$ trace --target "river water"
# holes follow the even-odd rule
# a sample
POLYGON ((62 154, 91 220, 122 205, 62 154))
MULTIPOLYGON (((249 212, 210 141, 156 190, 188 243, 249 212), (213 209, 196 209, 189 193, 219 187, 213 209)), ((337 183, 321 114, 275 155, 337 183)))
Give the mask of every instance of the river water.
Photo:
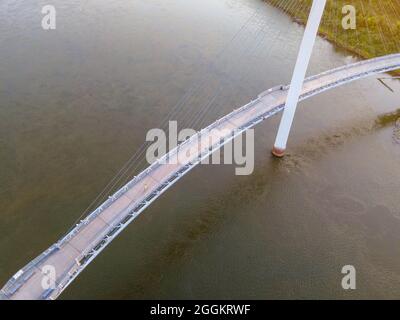
MULTIPOLYGON (((3 0, 0 6, 0 284, 4 282, 21 267, 64 234, 90 203, 142 143, 148 130, 157 126, 180 99, 197 83, 202 83, 201 89, 183 107, 189 114, 205 105, 216 94, 218 102, 197 125, 206 125, 227 112, 244 104, 266 89, 289 81, 303 29, 282 13, 259 0, 125 0, 51 1, 57 11, 57 30, 43 32, 41 25, 43 1, 3 0)), ((372 77, 301 102, 289 144, 289 154, 281 161, 270 156, 279 118, 270 119, 257 126, 255 170, 251 176, 236 177, 233 165, 200 166, 175 185, 128 227, 79 277, 60 297, 66 299, 216 298, 220 299, 313 298, 400 298, 400 146, 393 139, 400 100, 400 83, 388 80, 393 93, 372 77), (353 265, 357 271, 357 290, 349 292, 341 288, 343 265, 353 265)), ((318 38, 309 75, 354 61, 355 57, 318 38)))

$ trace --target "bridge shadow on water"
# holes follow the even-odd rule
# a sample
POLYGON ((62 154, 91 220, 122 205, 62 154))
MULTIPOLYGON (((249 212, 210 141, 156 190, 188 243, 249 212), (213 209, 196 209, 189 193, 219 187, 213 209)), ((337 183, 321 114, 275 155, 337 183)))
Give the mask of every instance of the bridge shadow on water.
POLYGON ((313 137, 304 142, 303 144, 291 147, 288 153, 284 158, 277 162, 277 168, 296 169, 301 169, 302 167, 311 165, 311 162, 326 155, 327 152, 334 150, 344 145, 348 141, 359 137, 366 136, 385 128, 389 127, 393 127, 393 133, 392 138, 395 148, 399 141, 396 132, 396 123, 400 118, 400 109, 395 110, 395 111, 379 115, 375 118, 360 120, 356 122, 354 120, 337 129, 329 132, 325 132, 316 137, 313 137))

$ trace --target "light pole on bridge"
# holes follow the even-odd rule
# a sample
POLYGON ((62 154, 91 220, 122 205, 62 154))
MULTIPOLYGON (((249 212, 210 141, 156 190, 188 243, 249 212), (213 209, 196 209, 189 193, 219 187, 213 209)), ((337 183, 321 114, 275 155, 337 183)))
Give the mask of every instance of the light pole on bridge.
POLYGON ((272 152, 276 157, 283 157, 285 152, 290 131, 301 92, 309 63, 323 14, 326 4, 326 0, 313 0, 313 2, 299 51, 293 75, 281 121, 279 127, 275 143, 272 152))

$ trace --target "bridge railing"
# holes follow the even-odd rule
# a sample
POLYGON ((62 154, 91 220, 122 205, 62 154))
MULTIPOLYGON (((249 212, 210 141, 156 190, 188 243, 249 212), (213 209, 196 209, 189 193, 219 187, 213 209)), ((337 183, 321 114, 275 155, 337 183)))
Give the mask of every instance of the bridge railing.
POLYGON ((261 98, 267 94, 280 89, 283 86, 277 86, 266 91, 258 96, 258 98, 241 107, 236 109, 223 117, 217 120, 205 128, 199 131, 167 153, 162 156, 154 162, 147 168, 127 183, 117 191, 104 202, 100 206, 90 213, 79 223, 64 236, 61 240, 56 243, 60 246, 72 239, 82 228, 88 224, 106 209, 114 203, 114 202, 128 191, 145 176, 157 168, 169 158, 171 158, 178 153, 180 149, 184 147, 195 139, 204 132, 209 131, 218 126, 222 122, 228 120, 238 114, 251 107, 255 104, 259 102, 261 98))
POLYGON ((54 243, 53 245, 31 261, 16 273, 4 286, 1 290, 4 296, 8 297, 13 294, 28 280, 30 279, 37 270, 34 269, 40 262, 44 260, 59 249, 54 243))
MULTIPOLYGON (((208 148, 197 155, 188 163, 165 178, 156 189, 149 194, 136 201, 136 206, 124 217, 123 217, 117 222, 109 227, 107 231, 98 237, 89 245, 87 250, 83 251, 77 259, 79 263, 69 272, 64 275, 59 281, 59 285, 55 293, 58 295, 97 255, 114 238, 135 218, 148 206, 156 199, 153 198, 149 200, 148 199, 154 192, 154 196, 164 192, 180 179, 177 179, 190 171, 189 169, 197 165, 205 158, 236 137, 241 134, 251 126, 253 126, 264 119, 254 119, 243 125, 231 135, 229 135, 215 143, 208 148)), ((184 142, 184 145, 194 141, 198 142, 198 137, 195 135, 184 142)), ((205 133, 205 131, 210 132, 216 125, 210 125, 201 132, 205 133)), ((174 148, 171 152, 179 152, 178 148, 174 148)), ((158 161, 165 161, 166 157, 161 157, 158 161)), ((250 103, 246 106, 249 107, 250 103)))
MULTIPOLYGON (((225 121, 227 121, 237 115, 260 102, 263 97, 271 92, 288 88, 288 86, 277 86, 266 91, 258 96, 258 98, 217 120, 205 128, 199 131, 159 158, 147 168, 117 191, 106 201, 84 219, 65 237, 58 243, 60 245, 70 239, 78 233, 82 227, 86 225, 134 186, 144 177, 150 174, 169 159, 178 154, 180 150, 191 144, 195 139, 198 140, 201 136, 215 128, 225 121)), ((265 115, 260 116, 259 119, 251 121, 240 128, 238 135, 268 116, 276 113, 283 109, 284 105, 280 105, 273 110, 268 111, 265 115)), ((339 85, 343 82, 359 78, 361 74, 327 85, 322 88, 308 92, 301 97, 302 100, 317 93, 339 85)), ((374 62, 386 60, 400 57, 400 53, 388 56, 380 57, 370 60, 364 60, 353 64, 350 66, 355 67, 374 62)), ((345 65, 307 78, 306 81, 311 81, 346 69, 349 66, 345 65)), ((150 190, 149 195, 144 195, 142 199, 136 202, 139 204, 146 198, 154 192, 150 190)), ((103 239, 104 234, 93 242, 97 244, 99 239, 103 239)), ((91 248, 89 247, 87 251, 82 253, 82 255, 87 255, 91 248)), ((113 225, 109 228, 117 228, 119 223, 113 225)), ((207 151, 204 157, 209 156, 211 152, 207 151)), ((172 178, 168 176, 167 180, 172 178)), ((171 176, 175 176, 174 172, 171 176)))
MULTIPOLYGON (((352 68, 355 67, 373 63, 376 62, 383 61, 391 59, 395 59, 400 57, 400 53, 396 54, 392 54, 366 60, 362 60, 358 62, 350 64, 352 68)), ((345 65, 329 70, 325 71, 316 75, 311 76, 306 79, 306 82, 314 80, 322 77, 325 76, 342 71, 347 69, 349 65, 345 65)))
MULTIPOLYGON (((311 97, 320 93, 331 89, 340 86, 345 83, 349 83, 351 82, 367 76, 372 73, 374 74, 377 73, 381 73, 393 71, 399 69, 400 69, 400 63, 391 66, 379 68, 372 71, 368 71, 362 72, 356 75, 350 76, 328 84, 316 89, 312 90, 301 95, 300 98, 301 101, 311 97)), ((400 54, 399 57, 400 59, 400 54)))
MULTIPOLYGON (((226 115, 195 134, 158 159, 138 175, 131 180, 118 190, 97 208, 80 221, 76 226, 59 241, 33 260, 18 272, 3 288, 2 294, 8 296, 17 290, 33 273, 33 268, 56 251, 78 233, 82 228, 88 224, 124 194, 134 186, 144 177, 150 174, 174 155, 187 146, 221 124, 258 103, 262 102, 262 98, 269 93, 274 91, 287 89, 287 86, 278 86, 266 91, 258 96, 258 98, 226 115)), ((107 245, 109 239, 111 239, 121 232, 125 226, 149 205, 155 198, 153 196, 154 192, 163 193, 179 179, 172 179, 176 172, 172 174, 157 187, 152 190, 137 201, 125 224, 121 224, 121 221, 107 228, 105 234, 107 238, 105 245, 107 245), (110 236, 106 233, 116 227, 115 233, 110 236), (144 200, 150 196, 152 196, 148 202, 144 200), (171 180, 171 182, 165 182, 171 180)), ((284 108, 284 104, 280 104, 260 115, 243 125, 232 135, 215 144, 208 149, 201 152, 196 160, 189 162, 189 167, 187 167, 181 172, 181 176, 187 173, 189 168, 198 164, 206 157, 226 143, 269 116, 275 114, 284 108)), ((394 64, 392 66, 384 67, 345 78, 340 81, 334 82, 317 89, 303 94, 302 99, 336 86, 340 83, 347 82, 364 76, 369 73, 385 72, 400 68, 400 65, 394 64)), ((60 279, 59 286, 64 287, 85 267, 77 265, 67 274, 60 279)), ((400 58, 400 54, 394 54, 389 56, 379 57, 374 59, 361 61, 351 65, 353 67, 375 62, 391 59, 400 58)), ((306 81, 310 81, 345 69, 350 66, 348 65, 324 72, 318 75, 309 77, 306 81)), ((88 249, 90 251, 95 243, 93 242, 88 249)), ((87 254, 86 251, 81 254, 87 254)))

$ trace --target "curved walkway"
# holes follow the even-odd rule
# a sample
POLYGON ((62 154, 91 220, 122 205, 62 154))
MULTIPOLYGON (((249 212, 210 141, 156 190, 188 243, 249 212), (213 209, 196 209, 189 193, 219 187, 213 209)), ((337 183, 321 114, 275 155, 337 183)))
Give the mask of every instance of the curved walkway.
MULTIPOLYGON (((270 89, 259 95, 255 100, 225 116, 199 132, 150 166, 123 187, 83 220, 69 233, 14 275, 0 291, 0 299, 55 299, 104 248, 133 220, 148 206, 176 182, 204 159, 240 134, 264 120, 280 112, 284 107, 287 94, 288 86, 281 86, 270 89), (56 282, 55 288, 46 289, 46 279, 42 272, 46 266, 54 267, 56 282), (182 160, 177 164, 168 164, 167 160, 175 156, 182 160)), ((400 69, 400 53, 360 62, 335 69, 307 78, 302 90, 301 101, 305 99, 353 81, 377 74, 400 69)))

